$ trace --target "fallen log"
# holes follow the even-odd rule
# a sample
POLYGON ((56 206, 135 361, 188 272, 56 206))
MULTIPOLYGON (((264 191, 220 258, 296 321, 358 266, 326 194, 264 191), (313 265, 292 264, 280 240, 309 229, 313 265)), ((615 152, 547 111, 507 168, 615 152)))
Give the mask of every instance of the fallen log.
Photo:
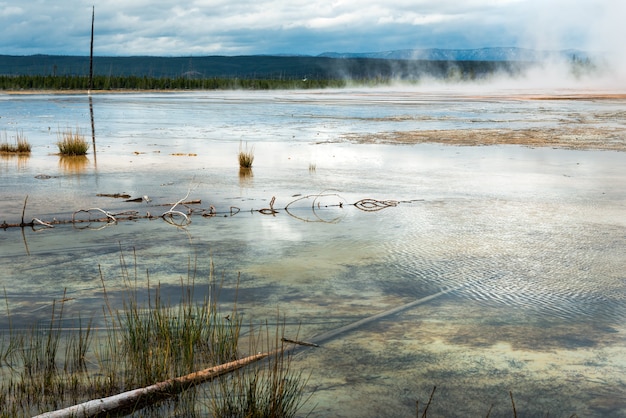
POLYGON ((348 332, 353 331, 365 325, 412 308, 430 301, 444 295, 461 289, 468 285, 467 283, 462 285, 442 290, 436 293, 413 301, 362 319, 344 326, 321 334, 316 336, 311 339, 313 344, 319 345, 323 342, 331 339, 348 332))
POLYGON ((195 385, 208 381, 265 358, 273 356, 285 350, 286 348, 279 349, 254 355, 231 362, 209 368, 183 376, 174 378, 145 387, 132 390, 108 397, 89 401, 59 410, 43 413, 34 418, 88 418, 133 412, 145 406, 174 396, 195 385))

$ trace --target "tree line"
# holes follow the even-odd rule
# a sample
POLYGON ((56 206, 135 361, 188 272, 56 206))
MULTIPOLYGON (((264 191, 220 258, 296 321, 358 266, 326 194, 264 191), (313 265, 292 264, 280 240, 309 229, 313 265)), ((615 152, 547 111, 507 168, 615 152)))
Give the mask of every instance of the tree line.
MULTIPOLYGON (((94 75, 93 80, 93 90, 202 90, 235 89, 260 90, 283 89, 340 88, 346 86, 347 81, 339 79, 299 79, 227 78, 215 77, 207 78, 171 77, 125 76, 112 76, 94 75)), ((87 90, 89 86, 89 76, 69 75, 60 76, 52 75, 21 75, 11 76, 5 75, 0 77, 0 90, 9 91, 36 90, 87 90)))
MULTIPOLYGON (((128 89, 156 90, 213 89, 277 89, 343 87, 349 83, 372 85, 384 84, 394 80, 417 82, 422 79, 433 78, 458 81, 483 79, 498 73, 516 75, 526 70, 531 63, 484 61, 439 61, 354 58, 258 56, 210 57, 94 57, 94 89, 103 90, 128 89)), ((36 55, 32 56, 14 56, 0 55, 0 89, 7 90, 41 89, 52 90, 79 90, 88 88, 89 57, 36 55)))

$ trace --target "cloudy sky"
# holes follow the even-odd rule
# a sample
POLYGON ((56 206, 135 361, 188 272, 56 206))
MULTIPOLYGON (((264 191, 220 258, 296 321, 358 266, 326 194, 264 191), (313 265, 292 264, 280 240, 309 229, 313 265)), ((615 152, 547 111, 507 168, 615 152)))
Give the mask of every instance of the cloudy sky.
POLYGON ((39 54, 88 55, 92 6, 95 6, 95 54, 115 56, 142 55, 180 56, 195 55, 296 54, 316 55, 325 52, 374 52, 418 48, 443 48, 464 49, 498 46, 514 46, 550 50, 574 48, 595 52, 623 51, 626 32, 622 21, 626 15, 626 0, 296 0, 112 0, 0 0, 0 54, 24 55, 39 54))

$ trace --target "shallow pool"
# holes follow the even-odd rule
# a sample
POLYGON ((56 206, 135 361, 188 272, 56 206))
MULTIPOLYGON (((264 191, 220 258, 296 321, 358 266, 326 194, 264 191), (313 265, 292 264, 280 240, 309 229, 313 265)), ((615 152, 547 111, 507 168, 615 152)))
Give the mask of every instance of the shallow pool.
POLYGON ((30 157, 3 156, 0 160, 0 222, 11 224, 34 218, 57 225, 0 230, 0 280, 15 327, 48 318, 52 302, 65 296, 67 319, 101 315, 104 283, 111 298, 124 291, 120 261, 122 255, 141 281, 159 282, 174 301, 182 279, 206 283, 212 266, 224 283, 223 304, 228 307, 237 292, 237 306, 248 322, 275 321, 277 311, 286 318, 288 334, 305 341, 362 319, 434 295, 440 295, 337 336, 297 355, 295 364, 310 371, 311 416, 379 417, 415 415, 415 401, 423 407, 435 385, 437 389, 429 416, 487 416, 511 415, 511 391, 520 416, 623 416, 626 412, 626 168, 626 152, 535 148, 512 145, 461 147, 438 144, 397 145, 346 141, 352 135, 425 129, 519 128, 548 129, 556 124, 584 123, 620 128, 624 101, 530 100, 397 91, 350 90, 310 92, 209 92, 150 94, 100 94, 92 96, 95 142, 86 159, 65 161, 54 153, 58 131, 78 127, 91 142, 89 99, 79 95, 0 96, 0 126, 8 135, 21 130, 34 147, 30 157), (81 208, 113 215, 119 222, 69 223, 81 208), (241 146, 255 149, 252 172, 239 171, 236 155, 241 146), (191 223, 181 228, 158 217, 173 208, 186 214, 191 223))

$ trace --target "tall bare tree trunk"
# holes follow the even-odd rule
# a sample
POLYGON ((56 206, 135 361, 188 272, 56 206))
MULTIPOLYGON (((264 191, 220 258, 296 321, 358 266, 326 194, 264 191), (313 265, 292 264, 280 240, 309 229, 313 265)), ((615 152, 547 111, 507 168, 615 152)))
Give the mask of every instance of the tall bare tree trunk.
POLYGON ((95 10, 95 6, 92 6, 92 20, 91 31, 90 52, 90 59, 89 80, 89 90, 90 92, 93 88, 93 56, 94 34, 94 30, 95 10))

